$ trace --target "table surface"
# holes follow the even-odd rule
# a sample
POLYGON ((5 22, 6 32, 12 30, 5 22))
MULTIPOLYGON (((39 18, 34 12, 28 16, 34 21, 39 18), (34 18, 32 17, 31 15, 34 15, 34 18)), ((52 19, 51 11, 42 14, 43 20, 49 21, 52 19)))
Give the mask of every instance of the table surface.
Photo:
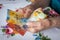
MULTIPOLYGON (((19 8, 25 7, 26 5, 31 4, 25 1, 24 0, 22 4, 22 2, 18 3, 11 3, 3 4, 2 10, 1 8, 0 11, 0 26, 6 25, 6 19, 7 13, 7 9, 15 10, 19 8)), ((33 33, 27 32, 26 32, 24 36, 22 36, 19 34, 16 35, 12 37, 7 38, 6 35, 1 35, 3 34, 1 30, 1 26, 0 29, 0 40, 34 40, 36 37, 33 36, 33 33)), ((53 40, 60 40, 60 29, 56 28, 50 28, 52 29, 48 29, 41 32, 45 34, 43 35, 48 35, 48 37, 49 37, 53 40)))

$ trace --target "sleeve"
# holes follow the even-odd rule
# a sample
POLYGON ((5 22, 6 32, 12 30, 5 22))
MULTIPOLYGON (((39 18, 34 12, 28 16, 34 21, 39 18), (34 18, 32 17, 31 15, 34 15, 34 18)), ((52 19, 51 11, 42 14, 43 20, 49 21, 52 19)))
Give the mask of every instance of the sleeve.
POLYGON ((57 12, 60 13, 60 1, 58 0, 51 0, 50 6, 57 12))

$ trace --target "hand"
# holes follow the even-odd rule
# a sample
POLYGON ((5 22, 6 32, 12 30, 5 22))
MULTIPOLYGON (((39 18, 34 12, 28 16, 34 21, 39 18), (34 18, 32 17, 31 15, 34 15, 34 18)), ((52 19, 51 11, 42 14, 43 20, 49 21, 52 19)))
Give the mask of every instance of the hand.
POLYGON ((32 12, 32 10, 28 8, 23 7, 25 8, 21 8, 15 11, 18 11, 16 12, 23 14, 24 16, 24 18, 29 18, 32 12))
POLYGON ((27 22, 28 27, 27 30, 33 33, 35 33, 45 29, 50 28, 50 23, 48 19, 44 19, 46 20, 42 20, 35 22, 36 21, 27 22))

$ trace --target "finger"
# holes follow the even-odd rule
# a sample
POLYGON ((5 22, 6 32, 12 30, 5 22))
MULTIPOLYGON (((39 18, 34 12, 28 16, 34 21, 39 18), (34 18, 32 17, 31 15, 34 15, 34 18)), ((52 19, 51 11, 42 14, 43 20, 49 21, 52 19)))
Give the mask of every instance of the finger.
POLYGON ((27 31, 34 33, 35 33, 35 29, 33 28, 28 28, 27 31))
POLYGON ((27 8, 25 10, 25 15, 23 15, 27 18, 29 18, 32 12, 31 9, 27 8))
POLYGON ((41 26, 39 22, 29 22, 28 25, 29 26, 27 30, 33 33, 39 32, 39 31, 41 28, 41 26))
POLYGON ((21 8, 19 9, 17 9, 17 11, 20 15, 20 13, 24 13, 23 10, 25 9, 21 8))

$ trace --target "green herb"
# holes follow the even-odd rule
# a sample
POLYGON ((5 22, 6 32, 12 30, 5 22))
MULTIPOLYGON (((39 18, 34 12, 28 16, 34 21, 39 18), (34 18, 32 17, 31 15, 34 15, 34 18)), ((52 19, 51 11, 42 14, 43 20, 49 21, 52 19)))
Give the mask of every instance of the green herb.
POLYGON ((6 29, 2 29, 2 32, 5 32, 6 29))
POLYGON ((43 36, 42 36, 41 40, 52 40, 50 38, 43 36))
POLYGON ((48 36, 44 36, 43 34, 39 33, 40 39, 41 40, 50 40, 52 39, 48 38, 48 36))
POLYGON ((11 36, 14 36, 16 34, 11 34, 11 36))
POLYGON ((39 32, 39 36, 42 36, 41 32, 40 34, 39 32))

